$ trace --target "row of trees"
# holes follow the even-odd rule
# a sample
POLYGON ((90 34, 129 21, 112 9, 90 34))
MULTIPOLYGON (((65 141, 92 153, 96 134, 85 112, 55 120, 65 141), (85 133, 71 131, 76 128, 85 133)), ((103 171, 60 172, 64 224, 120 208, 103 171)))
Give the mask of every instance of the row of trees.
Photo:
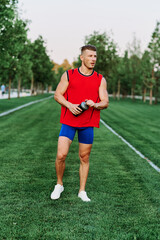
MULTIPOLYGON (((0 83, 8 84, 9 99, 11 88, 18 88, 18 97, 22 86, 27 89, 31 88, 31 93, 38 92, 40 88, 42 93, 48 86, 48 89, 55 89, 64 71, 72 67, 65 59, 63 64, 59 65, 52 62, 47 53, 45 42, 41 36, 32 43, 27 37, 28 27, 27 29, 28 22, 19 18, 17 7, 17 0, 2 0, 0 4, 0 83)), ((133 100, 136 95, 142 95, 145 102, 146 95, 150 95, 150 104, 152 104, 152 96, 155 96, 155 104, 159 101, 160 93, 160 22, 157 22, 156 26, 147 49, 142 53, 140 50, 140 45, 134 36, 133 43, 129 45, 123 56, 119 56, 118 51, 118 46, 110 36, 105 33, 93 32, 93 34, 86 36, 84 44, 91 44, 97 46, 98 58, 95 70, 103 74, 103 75, 107 80, 109 93, 118 98, 119 99, 121 94, 124 98, 127 95, 131 95, 133 100)), ((72 63, 74 67, 80 66, 81 62, 79 56, 78 59, 72 63)))
POLYGON ((18 88, 18 97, 19 97, 21 86, 31 89, 32 94, 40 89, 43 91, 46 86, 50 86, 52 84, 54 77, 52 69, 53 68, 53 64, 48 55, 46 49, 45 42, 41 36, 32 43, 27 37, 27 32, 28 30, 27 25, 27 21, 20 19, 17 9, 17 0, 2 0, 0 4, 0 82, 8 86, 8 97, 10 100, 10 94, 11 88, 18 88))
MULTIPOLYGON (((140 43, 136 39, 136 37, 134 37, 132 44, 129 45, 123 56, 118 56, 118 48, 113 39, 105 33, 101 34, 97 32, 95 32, 85 38, 85 44, 91 44, 97 46, 98 57, 96 65, 95 70, 103 74, 103 75, 107 80, 109 93, 112 93, 114 97, 120 98, 120 93, 124 97, 130 94, 134 101, 136 95, 142 95, 144 103, 146 100, 146 94, 150 96, 150 104, 152 104, 152 97, 155 96, 155 103, 157 103, 160 96, 160 32, 160 22, 157 22, 156 27, 152 35, 150 43, 148 45, 148 49, 141 53, 140 48, 140 43)), ((81 63, 79 57, 74 63, 74 67, 78 67, 81 63)))

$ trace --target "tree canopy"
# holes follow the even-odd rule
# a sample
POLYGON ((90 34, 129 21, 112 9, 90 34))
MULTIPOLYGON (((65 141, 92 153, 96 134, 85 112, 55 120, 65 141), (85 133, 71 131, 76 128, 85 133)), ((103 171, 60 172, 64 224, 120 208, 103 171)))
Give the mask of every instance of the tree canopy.
MULTIPOLYGON (((33 42, 28 39, 28 21, 22 20, 19 15, 17 6, 18 0, 2 0, 0 4, 0 84, 4 83, 7 85, 10 99, 10 92, 11 88, 18 88, 18 97, 20 91, 23 87, 31 89, 31 93, 38 93, 41 88, 42 93, 44 89, 55 89, 64 71, 73 67, 78 67, 82 64, 78 55, 77 60, 70 64, 66 58, 62 64, 56 64, 50 58, 48 54, 46 44, 42 36, 40 36, 33 42)), ((103 75, 107 81, 109 93, 118 98, 131 95, 133 100, 135 99, 135 95, 143 95, 143 99, 145 102, 145 95, 150 96, 150 104, 152 104, 152 97, 155 96, 155 104, 160 100, 160 22, 157 22, 147 49, 143 52, 141 52, 140 43, 134 35, 132 43, 129 44, 123 55, 120 55, 118 51, 118 46, 113 39, 113 37, 105 32, 102 33, 95 31, 91 34, 85 37, 84 45, 91 44, 96 46, 98 56, 95 70, 103 75)))

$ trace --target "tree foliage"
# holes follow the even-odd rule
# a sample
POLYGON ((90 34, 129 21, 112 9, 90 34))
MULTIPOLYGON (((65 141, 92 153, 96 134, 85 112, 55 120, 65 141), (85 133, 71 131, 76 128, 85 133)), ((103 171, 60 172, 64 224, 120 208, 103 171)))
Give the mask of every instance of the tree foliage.
MULTIPOLYGON (((150 94, 150 104, 152 104, 151 100, 152 98, 152 90, 156 98, 156 102, 158 102, 159 95, 160 79, 160 23, 158 22, 154 31, 152 35, 151 41, 149 44, 149 50, 143 53, 141 52, 140 41, 138 41, 134 34, 132 43, 128 45, 128 50, 126 50, 123 57, 118 56, 117 46, 112 39, 112 38, 105 33, 93 32, 93 34, 86 36, 84 44, 91 44, 96 46, 98 55, 97 64, 96 62, 95 70, 101 73, 107 80, 109 93, 112 93, 115 97, 117 94, 119 99, 120 93, 124 97, 131 94, 133 101, 136 95, 140 95, 145 92, 145 94, 150 94), (149 93, 146 93, 148 89, 149 93)), ((79 67, 81 64, 80 58, 78 57, 77 61, 74 61, 74 67, 79 67)))
POLYGON ((34 81, 34 85, 37 90, 39 84, 41 84, 43 90, 46 85, 50 85, 53 79, 53 74, 52 70, 53 66, 53 62, 50 59, 46 51, 45 43, 41 35, 39 38, 34 41, 31 45, 32 50, 31 53, 32 65, 32 69, 34 81))
MULTIPOLYGON (((9 88, 9 94, 10 92, 11 86, 18 88, 18 95, 22 87, 30 88, 36 92, 40 87, 42 91, 52 86, 55 89, 63 72, 72 67, 78 67, 81 65, 80 56, 71 66, 66 58, 62 64, 57 64, 52 61, 47 53, 46 44, 41 35, 33 42, 30 41, 27 36, 28 30, 28 22, 21 19, 18 13, 17 6, 18 0, 1 0, 0 7, 0 84, 5 83, 9 88)), ((155 96, 155 103, 159 102, 160 96, 160 22, 157 22, 147 49, 142 54, 140 44, 134 34, 132 43, 128 45, 128 49, 126 49, 123 56, 118 55, 118 47, 110 35, 105 32, 101 33, 95 31, 91 34, 85 37, 84 45, 89 44, 96 46, 98 55, 97 62, 95 68, 96 71, 101 73, 107 80, 109 93, 120 98, 120 94, 124 97, 128 95, 132 95, 132 100, 137 95, 143 94, 143 100, 146 94, 150 96, 150 104, 152 104, 152 96, 155 96)))
POLYGON ((155 103, 157 103, 160 96, 160 63, 160 22, 157 22, 154 32, 153 32, 151 40, 148 46, 151 60, 152 65, 153 63, 152 74, 152 82, 154 82, 155 86, 155 103))
POLYGON ((19 18, 17 8, 17 0, 3 0, 0 4, 0 82, 8 85, 9 95, 10 99, 10 91, 11 87, 18 87, 18 91, 19 93, 22 84, 28 88, 29 87, 34 76, 36 86, 40 83, 43 88, 48 85, 52 85, 53 77, 53 73, 52 69, 54 65, 47 54, 47 51, 42 37, 41 36, 36 40, 32 43, 28 39, 27 34, 28 30, 27 26, 27 22, 19 18))
MULTIPOLYGON (((85 41, 85 45, 90 44, 96 46, 98 55, 97 62, 95 68, 96 71, 101 73, 104 77, 108 79, 113 69, 113 65, 117 62, 117 50, 116 45, 109 35, 108 36, 105 32, 101 34, 100 33, 95 31, 94 33, 88 36, 86 36, 85 41)), ((79 60, 78 58, 77 65, 79 65, 80 58, 79 60)), ((73 64, 76 65, 76 63, 73 64)))

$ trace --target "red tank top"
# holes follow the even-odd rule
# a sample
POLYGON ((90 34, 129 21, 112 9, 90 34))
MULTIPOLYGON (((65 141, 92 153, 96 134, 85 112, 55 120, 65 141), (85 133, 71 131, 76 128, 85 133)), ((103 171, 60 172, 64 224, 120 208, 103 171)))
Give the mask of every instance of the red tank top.
MULTIPOLYGON (((92 74, 88 76, 81 74, 78 67, 77 69, 72 69, 67 71, 67 73, 69 84, 64 96, 66 100, 74 104, 79 104, 87 99, 92 100, 96 103, 100 101, 99 96, 99 88, 101 83, 102 77, 102 75, 97 73, 93 70, 92 74)), ((100 110, 94 109, 93 107, 89 107, 89 109, 83 112, 83 113, 76 117, 70 112, 68 108, 67 108, 63 106, 61 108, 61 113, 60 122, 67 125, 75 127, 99 127, 100 115, 100 110)))

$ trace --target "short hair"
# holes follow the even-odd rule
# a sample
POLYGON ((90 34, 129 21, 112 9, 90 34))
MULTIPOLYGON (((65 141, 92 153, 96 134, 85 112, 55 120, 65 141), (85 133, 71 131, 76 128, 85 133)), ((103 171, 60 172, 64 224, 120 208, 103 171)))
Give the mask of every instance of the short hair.
POLYGON ((97 51, 96 47, 93 45, 87 44, 89 45, 85 45, 81 47, 81 54, 86 50, 88 50, 97 51))

